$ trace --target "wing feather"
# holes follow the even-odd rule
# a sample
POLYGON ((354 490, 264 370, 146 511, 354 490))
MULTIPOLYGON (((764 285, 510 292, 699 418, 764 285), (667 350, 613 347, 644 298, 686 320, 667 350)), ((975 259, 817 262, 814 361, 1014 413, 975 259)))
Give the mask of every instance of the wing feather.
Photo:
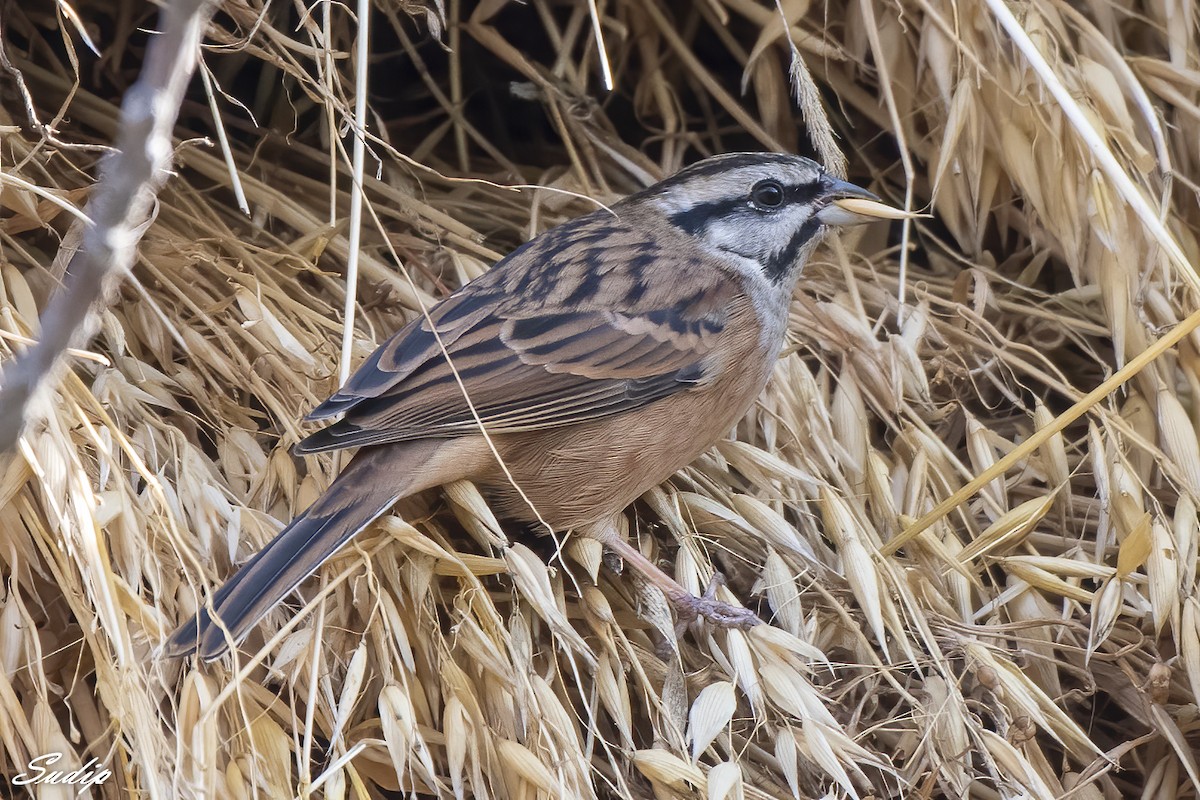
POLYGON ((480 419, 491 433, 510 433, 571 425, 635 409, 705 382, 713 365, 707 356, 724 329, 734 292, 729 281, 686 247, 665 249, 647 232, 604 216, 590 215, 554 230, 549 246, 536 238, 492 269, 385 341, 338 391, 308 416, 320 420, 345 412, 345 418, 301 441, 296 451, 305 453, 434 437, 453 437, 477 432, 480 419), (660 269, 675 270, 690 284, 687 293, 652 291, 641 275, 649 259, 660 269), (603 249, 602 241, 616 234, 622 245, 603 249), (479 419, 463 397, 464 386, 479 419), (579 229, 573 236, 562 230, 573 226, 579 229))

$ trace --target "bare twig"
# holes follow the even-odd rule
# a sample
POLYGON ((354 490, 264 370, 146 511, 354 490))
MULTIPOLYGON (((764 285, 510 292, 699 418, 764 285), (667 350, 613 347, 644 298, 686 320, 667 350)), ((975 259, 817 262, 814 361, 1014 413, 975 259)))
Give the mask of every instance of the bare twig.
POLYGON ((0 376, 0 453, 11 448, 19 437, 31 401, 60 362, 68 347, 84 345, 97 327, 95 311, 107 302, 120 276, 129 270, 137 244, 149 221, 156 196, 168 178, 172 151, 172 133, 182 98, 197 63, 201 37, 216 6, 212 0, 174 0, 161 13, 162 33, 151 41, 142 73, 123 101, 116 153, 104 164, 101 180, 86 211, 93 222, 83 232, 83 246, 68 264, 65 287, 54 296, 42 317, 40 342, 16 360, 0 376))

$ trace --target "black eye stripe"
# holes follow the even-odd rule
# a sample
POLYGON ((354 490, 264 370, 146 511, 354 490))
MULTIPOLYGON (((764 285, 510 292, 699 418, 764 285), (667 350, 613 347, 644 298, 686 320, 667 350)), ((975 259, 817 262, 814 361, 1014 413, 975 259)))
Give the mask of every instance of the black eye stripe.
POLYGON ((747 201, 744 197, 733 198, 698 204, 687 209, 673 213, 668 218, 671 223, 689 234, 696 235, 700 233, 715 219, 726 217, 738 210, 746 207, 747 201))
POLYGON ((818 198, 822 191, 822 183, 819 179, 806 183, 787 187, 788 199, 789 203, 805 204, 813 202, 818 198))
MULTIPOLYGON (((669 222, 693 236, 699 234, 714 220, 731 216, 739 211, 745 211, 757 214, 761 213, 751 197, 753 189, 745 195, 702 203, 669 215, 669 222)), ((782 187, 786 198, 785 202, 771 210, 794 204, 808 204, 814 202, 822 193, 822 183, 817 180, 799 184, 789 185, 778 182, 782 187)), ((755 190, 767 181, 760 181, 753 186, 755 190)))

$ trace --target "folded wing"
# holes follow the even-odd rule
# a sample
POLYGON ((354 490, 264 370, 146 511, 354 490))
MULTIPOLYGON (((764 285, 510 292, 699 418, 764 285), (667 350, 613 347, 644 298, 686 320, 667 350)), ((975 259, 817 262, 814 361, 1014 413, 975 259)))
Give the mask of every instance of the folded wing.
POLYGON ((338 392, 309 415, 320 420, 344 412, 345 418, 299 443, 297 452, 306 453, 435 437, 454 437, 478 431, 481 421, 492 434, 522 432, 575 424, 632 410, 705 382, 714 366, 706 357, 725 328, 732 293, 727 282, 697 266, 694 256, 661 250, 651 253, 658 269, 678 267, 689 288, 670 299, 639 291, 650 244, 625 241, 624 248, 600 253, 586 243, 603 237, 575 236, 586 245, 538 252, 538 248, 522 248, 488 275, 446 299, 381 345, 338 392), (603 257, 602 268, 588 261, 603 257), (537 296, 517 296, 521 288, 537 296))

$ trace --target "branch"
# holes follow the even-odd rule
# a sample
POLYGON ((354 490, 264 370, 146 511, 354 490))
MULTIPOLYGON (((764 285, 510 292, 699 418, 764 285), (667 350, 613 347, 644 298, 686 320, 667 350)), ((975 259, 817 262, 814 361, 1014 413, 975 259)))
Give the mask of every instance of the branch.
POLYGON ((183 96, 197 64, 202 35, 217 5, 217 0, 173 0, 160 12, 161 32, 151 40, 140 76, 124 98, 116 142, 117 152, 104 162, 100 179, 86 208, 90 223, 74 223, 85 226, 80 250, 69 260, 63 288, 53 296, 42 316, 40 341, 8 365, 0 376, 0 454, 12 448, 22 432, 31 403, 40 390, 46 390, 68 347, 82 347, 96 331, 99 310, 109 304, 121 277, 130 271, 138 242, 149 224, 156 197, 168 179, 173 149, 172 135, 183 96))

